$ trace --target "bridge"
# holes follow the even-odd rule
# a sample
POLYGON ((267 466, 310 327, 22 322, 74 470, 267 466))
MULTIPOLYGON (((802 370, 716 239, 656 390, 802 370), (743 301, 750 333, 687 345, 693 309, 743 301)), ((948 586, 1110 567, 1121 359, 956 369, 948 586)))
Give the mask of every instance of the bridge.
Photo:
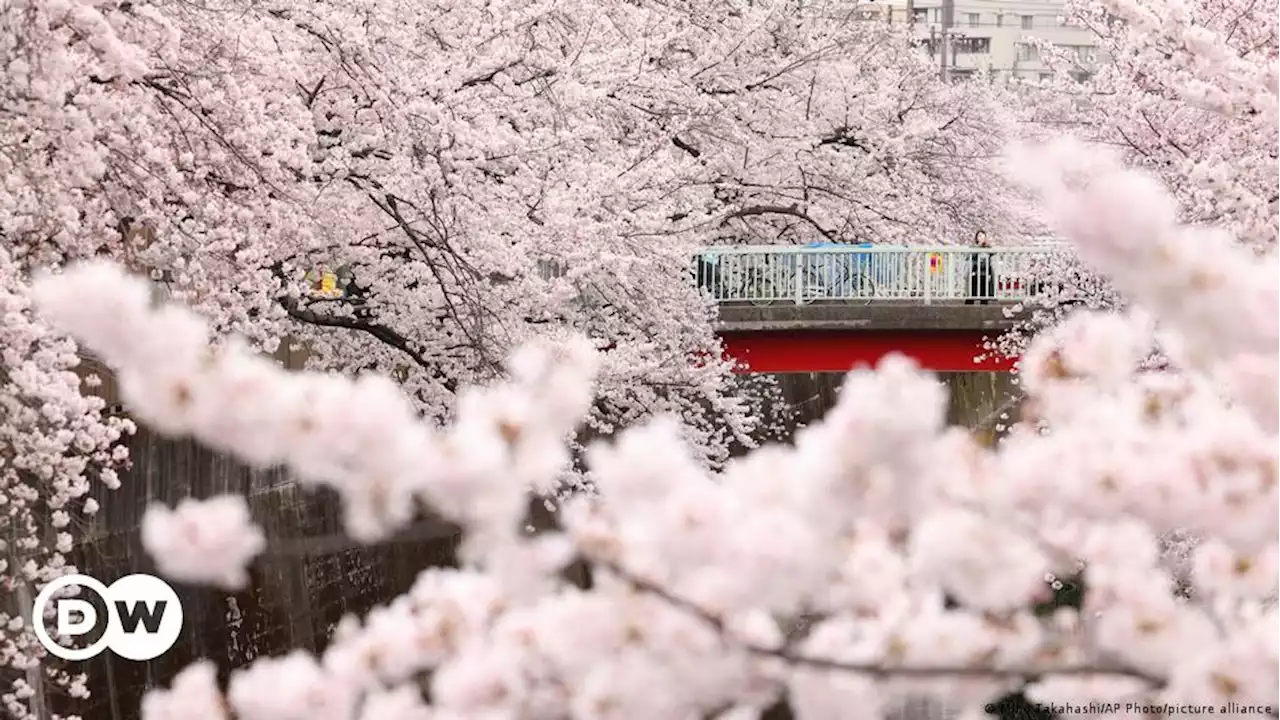
POLYGON ((695 258, 695 281, 719 306, 718 332, 730 357, 738 361, 741 373, 843 372, 859 364, 873 365, 892 351, 914 357, 925 368, 940 372, 1009 371, 1014 360, 989 354, 985 344, 1014 326, 1021 303, 1048 292, 1047 270, 1064 256, 1062 248, 1047 245, 1031 247, 972 248, 968 247, 771 246, 707 248, 695 258))

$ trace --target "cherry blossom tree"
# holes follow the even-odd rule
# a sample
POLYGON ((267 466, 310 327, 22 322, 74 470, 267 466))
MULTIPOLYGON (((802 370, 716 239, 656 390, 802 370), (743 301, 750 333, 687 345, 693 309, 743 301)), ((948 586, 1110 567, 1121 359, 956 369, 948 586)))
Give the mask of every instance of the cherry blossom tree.
MULTIPOLYGON (((36 287, 40 310, 119 370, 125 402, 146 422, 167 433, 187 434, 256 464, 287 464, 304 483, 333 488, 344 500, 347 530, 357 541, 374 542, 428 512, 466 530, 460 569, 427 569, 409 592, 362 618, 348 618, 319 658, 301 652, 257 660, 219 687, 213 665, 198 662, 144 700, 143 718, 601 718, 708 717, 741 720, 785 704, 798 719, 875 717, 906 695, 946 695, 974 712, 1013 689, 1044 703, 1118 702, 1123 717, 1176 714, 1210 702, 1219 716, 1276 715, 1277 628, 1277 435, 1280 413, 1280 291, 1275 254, 1256 258, 1223 230, 1178 224, 1179 206, 1153 178, 1124 168, 1120 158, 1067 141, 1021 154, 1017 166, 1055 226, 1135 304, 1125 313, 1081 313, 1036 339, 1023 362, 1029 415, 998 448, 982 448, 963 429, 944 429, 940 386, 901 357, 850 375, 836 409, 788 446, 766 446, 710 475, 684 444, 675 418, 654 419, 589 449, 589 467, 599 492, 567 502, 556 529, 530 537, 521 523, 527 494, 555 477, 569 457, 564 440, 590 408, 601 357, 585 339, 546 339, 527 344, 509 359, 507 383, 463 391, 454 424, 442 428, 418 421, 411 399, 385 377, 286 372, 232 340, 209 357, 210 327, 180 306, 151 307, 147 285, 100 260, 41 278, 36 287), (1082 569, 1087 588, 1082 608, 1039 617, 1029 609, 1042 596, 1044 579, 1082 569), (1197 532, 1185 593, 1175 593, 1175 569, 1161 563, 1158 537, 1173 528, 1197 532), (570 583, 557 572, 575 559, 591 567, 589 583, 570 583), (1159 344, 1177 370, 1143 370, 1142 360, 1159 344), (327 401, 349 409, 339 415, 315 410, 327 401)), ((236 588, 262 544, 241 499, 230 496, 149 511, 143 540, 162 572, 183 580, 236 588)))
MULTIPOLYGON (((1031 136, 1044 138, 1068 130, 1095 141, 1122 148, 1130 163, 1159 174, 1179 201, 1182 221, 1224 226, 1247 246, 1264 250, 1276 246, 1277 177, 1279 173, 1276 101, 1278 35, 1271 9, 1254 3, 1214 0, 1069 0, 1063 20, 1094 32, 1102 52, 1096 67, 1081 65, 1079 57, 1040 41, 1041 58, 1058 72, 1054 82, 1023 86, 1018 93, 1031 136)), ((1030 336, 1064 319, 1075 307, 1122 308, 1125 299, 1103 279, 1074 261, 1046 268, 1049 292, 1027 304, 1025 322, 993 344, 993 352, 1016 356, 1026 349, 1030 336)))
MULTIPOLYGON (((1131 162, 1160 175, 1179 201, 1184 221, 1228 227, 1244 245, 1265 249, 1276 245, 1275 217, 1280 197, 1276 190, 1278 133, 1275 97, 1278 79, 1277 54, 1280 44, 1272 8, 1244 0, 1068 0, 1064 19, 1095 32, 1105 57, 1084 84, 1063 79, 1027 96, 1029 114, 1053 133, 1068 127, 1094 140, 1123 148, 1131 162)), ((1063 73, 1084 71, 1075 60, 1046 47, 1045 57, 1063 73)))
POLYGON ((32 603, 40 587, 52 579, 77 570, 67 561, 77 537, 99 506, 89 493, 97 487, 115 488, 119 482, 117 471, 127 456, 117 441, 133 429, 131 422, 104 415, 102 400, 81 395, 81 378, 74 370, 79 362, 74 344, 54 333, 32 316, 24 278, 5 250, 0 248, 0 425, 0 597, 0 706, 8 718, 47 717, 45 701, 51 691, 85 696, 85 676, 41 664, 47 653, 39 644, 29 623, 32 603))
POLYGON ((679 278, 699 246, 716 242, 803 242, 814 239, 919 242, 1016 227, 993 163, 1012 119, 988 88, 941 85, 898 28, 860 21, 841 3, 711 0, 683 4, 507 1, 499 3, 308 2, 90 3, 22 1, 4 7, 3 63, 0 234, 26 269, 104 253, 157 280, 216 324, 268 350, 286 336, 307 345, 316 368, 391 373, 429 417, 448 418, 459 386, 495 380, 508 351, 548 329, 584 332, 605 347, 591 423, 596 433, 665 411, 683 416, 689 442, 712 461, 722 461, 730 442, 748 440, 756 424, 720 357, 709 304, 679 278), (321 265, 347 270, 345 292, 308 293, 305 275, 321 265))
POLYGON ((1116 310, 1124 307, 1124 300, 1107 277, 1095 271, 1065 247, 1058 252, 1049 254, 1028 265, 1027 276, 1035 289, 1035 293, 1013 305, 1006 311, 1014 320, 1013 328, 985 342, 986 352, 994 356, 1015 359, 1025 353, 1036 335, 1056 325, 1080 309, 1097 310, 1116 310))

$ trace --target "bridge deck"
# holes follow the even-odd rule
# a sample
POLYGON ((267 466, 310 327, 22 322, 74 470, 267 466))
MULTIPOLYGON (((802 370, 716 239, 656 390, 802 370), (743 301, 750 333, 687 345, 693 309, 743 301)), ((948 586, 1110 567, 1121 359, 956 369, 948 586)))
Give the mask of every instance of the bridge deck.
POLYGON ((987 351, 987 344, 1016 324, 1021 308, 1015 303, 966 305, 962 302, 925 305, 916 302, 878 301, 869 304, 843 303, 778 304, 762 307, 749 304, 721 304, 717 330, 724 343, 727 355, 740 362, 738 372, 790 373, 795 372, 843 372, 860 365, 875 365, 889 353, 901 353, 913 358, 925 369, 942 372, 989 371, 1004 372, 1012 368, 1014 359, 995 356, 987 351))
POLYGON ((1022 313, 1017 303, 995 303, 988 305, 967 305, 962 302, 937 303, 928 305, 907 301, 876 301, 869 304, 828 303, 816 302, 804 305, 779 304, 762 307, 749 304, 723 303, 719 305, 718 331, 731 333, 806 330, 868 331, 905 330, 926 332, 955 330, 1001 332, 1012 329, 1022 313))

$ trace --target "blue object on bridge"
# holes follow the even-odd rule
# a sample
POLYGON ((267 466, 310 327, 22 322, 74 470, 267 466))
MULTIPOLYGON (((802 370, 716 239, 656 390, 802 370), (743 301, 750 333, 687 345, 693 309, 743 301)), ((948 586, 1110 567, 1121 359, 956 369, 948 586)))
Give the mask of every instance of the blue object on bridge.
MULTIPOLYGON (((855 256, 860 270, 868 273, 872 265, 871 261, 872 255, 869 253, 860 253, 855 256)), ((854 244, 852 247, 864 249, 869 249, 874 247, 874 243, 867 243, 854 244)))
MULTIPOLYGON (((858 271, 877 285, 890 286, 895 280, 896 263, 884 261, 891 259, 885 256, 880 263, 873 263, 873 253, 862 253, 857 255, 858 271)), ((874 243, 864 243, 854 246, 860 248, 875 248, 874 243)))
MULTIPOLYGON (((839 296, 858 295, 864 292, 858 278, 863 277, 871 279, 872 253, 843 252, 823 257, 820 265, 825 271, 826 277, 814 278, 829 291, 839 296)), ((807 249, 836 249, 845 250, 874 248, 874 243, 842 243, 825 241, 811 242, 804 246, 807 249)), ((881 281, 876 277, 875 282, 881 281)))

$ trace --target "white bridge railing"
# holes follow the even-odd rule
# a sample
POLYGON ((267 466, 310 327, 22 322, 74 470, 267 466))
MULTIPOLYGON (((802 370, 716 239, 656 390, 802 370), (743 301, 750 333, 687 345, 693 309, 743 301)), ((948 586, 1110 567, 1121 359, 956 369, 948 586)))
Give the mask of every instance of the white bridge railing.
POLYGON ((747 302, 761 306, 783 301, 801 304, 817 301, 868 303, 878 300, 932 302, 980 301, 1013 302, 1032 298, 1047 291, 1046 271, 1055 258, 1063 258, 1065 251, 1058 247, 983 248, 946 246, 938 247, 732 247, 709 248, 695 257, 695 281, 719 303, 747 302))

